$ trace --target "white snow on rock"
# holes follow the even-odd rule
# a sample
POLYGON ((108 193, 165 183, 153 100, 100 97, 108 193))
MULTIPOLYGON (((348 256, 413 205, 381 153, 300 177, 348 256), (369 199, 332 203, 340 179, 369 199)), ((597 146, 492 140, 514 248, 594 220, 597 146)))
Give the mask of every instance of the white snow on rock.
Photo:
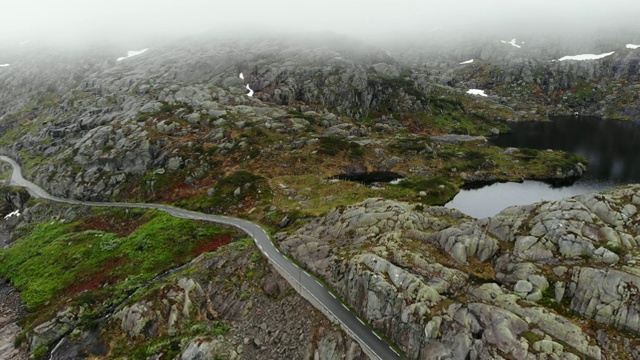
POLYGON ((244 80, 244 76, 243 73, 240 73, 239 76, 240 79, 244 80))
POLYGON ((247 83, 246 88, 248 91, 249 89, 249 93, 247 95, 250 97, 252 97, 254 93, 254 92, 247 83))
POLYGON ((635 49, 640 48, 640 45, 628 44, 627 43, 626 48, 631 49, 635 49))
POLYGON ((462 64, 469 64, 474 62, 474 59, 473 59, 459 63, 462 64))
POLYGON ((126 57, 120 57, 116 60, 118 61, 121 61, 141 54, 147 51, 149 49, 147 48, 137 51, 128 51, 126 57))
POLYGON ((515 47, 520 48, 521 48, 521 46, 517 44, 516 45, 516 40, 515 38, 510 41, 508 43, 507 41, 501 40, 502 43, 509 44, 515 47))
POLYGON ((611 55, 615 53, 613 52, 608 52, 610 53, 598 54, 600 55, 592 54, 584 54, 572 56, 565 56, 559 59, 559 61, 574 60, 580 61, 589 60, 595 60, 603 58, 611 55))
POLYGON ((10 66, 10 64, 0 64, 0 67, 6 67, 10 66))
POLYGON ((13 216, 20 216, 20 214, 19 210, 16 210, 6 215, 4 218, 6 220, 12 217, 13 216))
POLYGON ((485 94, 484 90, 476 89, 469 89, 467 92, 467 94, 476 95, 487 97, 489 95, 485 94))

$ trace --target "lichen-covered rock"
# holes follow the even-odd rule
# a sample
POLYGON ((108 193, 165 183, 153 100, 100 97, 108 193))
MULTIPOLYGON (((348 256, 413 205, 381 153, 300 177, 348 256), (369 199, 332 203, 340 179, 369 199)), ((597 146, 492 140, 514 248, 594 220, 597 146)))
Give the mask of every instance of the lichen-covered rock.
POLYGON ((279 237, 281 247, 302 264, 323 278, 364 318, 398 344, 409 358, 502 358, 506 355, 520 359, 558 358, 573 359, 580 357, 599 359, 609 358, 603 344, 620 356, 640 345, 640 341, 624 332, 640 334, 640 313, 637 299, 640 274, 632 265, 640 253, 636 241, 638 237, 636 200, 640 198, 640 185, 624 187, 600 194, 589 194, 567 199, 524 206, 514 206, 491 218, 474 220, 458 216, 453 210, 434 207, 418 211, 412 204, 375 199, 335 210, 290 234, 279 237), (615 336, 603 343, 591 329, 583 326, 584 322, 600 323, 618 329, 615 336))
POLYGON ((640 334, 640 287, 640 277, 635 275, 612 269, 579 268, 574 270, 571 283, 569 285, 571 301, 570 308, 585 317, 592 318, 601 323, 613 325, 618 328, 640 334))
POLYGON ((224 354, 220 343, 214 339, 202 338, 199 337, 191 340, 186 346, 180 355, 180 360, 204 360, 222 357, 233 359, 237 358, 237 354, 234 353, 235 357, 230 354, 224 354))
POLYGON ((52 345, 73 330, 79 322, 77 311, 77 309, 67 308, 62 311, 58 312, 53 319, 45 322, 37 326, 26 334, 29 341, 29 349, 33 351, 45 346, 50 346, 52 345))

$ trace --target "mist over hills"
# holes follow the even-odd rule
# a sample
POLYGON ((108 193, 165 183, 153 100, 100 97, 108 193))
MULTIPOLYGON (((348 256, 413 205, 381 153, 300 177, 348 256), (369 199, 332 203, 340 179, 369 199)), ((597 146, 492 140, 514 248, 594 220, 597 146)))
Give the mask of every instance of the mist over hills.
MULTIPOLYGON (((536 179, 571 182, 588 170, 584 158, 567 152, 496 147, 486 139, 508 130, 505 121, 544 121, 555 115, 581 115, 640 122, 640 50, 625 46, 640 43, 637 3, 632 1, 519 2, 495 0, 439 5, 415 1, 293 2, 289 1, 212 4, 191 0, 178 5, 165 1, 112 2, 95 7, 81 0, 43 6, 37 11, 21 6, 1 24, 0 66, 0 153, 18 160, 25 176, 56 196, 95 201, 163 203, 205 213, 242 217, 266 227, 278 248, 325 282, 356 314, 411 359, 449 358, 596 359, 638 357, 640 326, 636 262, 640 260, 640 188, 632 185, 599 194, 509 208, 492 218, 476 219, 442 206, 466 184, 536 179), (336 179, 373 173, 397 174, 404 181, 368 184, 336 179), (612 53, 597 60, 557 60, 568 55, 612 53)), ((0 314, 10 326, 0 341, 39 358, 212 358, 217 355, 237 359, 284 358, 369 358, 359 344, 310 305, 278 274, 249 238, 235 231, 141 210, 124 211, 65 205, 34 199, 25 191, 3 185, 0 189, 0 275, 9 282, 0 284, 0 300, 11 308, 0 314), (11 296, 9 285, 15 286, 23 296, 11 296)), ((0 177, 8 179, 8 168, 2 162, 0 177)))

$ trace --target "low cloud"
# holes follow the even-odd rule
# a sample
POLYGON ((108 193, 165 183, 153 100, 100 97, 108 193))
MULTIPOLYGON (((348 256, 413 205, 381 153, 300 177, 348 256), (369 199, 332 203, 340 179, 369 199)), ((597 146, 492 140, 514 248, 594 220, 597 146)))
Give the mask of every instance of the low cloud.
POLYGON ((282 31, 330 31, 370 40, 377 40, 438 37, 437 33, 461 37, 482 34, 508 39, 526 34, 556 34, 566 36, 587 32, 610 31, 634 27, 640 15, 640 3, 636 0, 568 0, 558 1, 468 0, 446 3, 416 0, 349 0, 302 1, 284 0, 246 0, 241 2, 198 0, 169 1, 131 0, 94 1, 76 0, 47 1, 43 0, 23 0, 4 3, 0 12, 0 42, 18 44, 23 42, 72 43, 100 39, 133 40, 151 37, 162 38, 178 37, 206 32, 228 34, 247 32, 282 31))

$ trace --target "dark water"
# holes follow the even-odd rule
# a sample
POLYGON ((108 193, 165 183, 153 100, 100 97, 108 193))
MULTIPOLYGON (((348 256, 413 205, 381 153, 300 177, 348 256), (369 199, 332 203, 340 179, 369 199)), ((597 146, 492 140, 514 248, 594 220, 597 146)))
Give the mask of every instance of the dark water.
POLYGON ((534 181, 526 181, 522 183, 509 183, 495 184, 475 190, 463 190, 445 206, 456 208, 469 215, 480 218, 494 215, 507 206, 519 204, 526 204, 544 200, 553 200, 584 193, 609 189, 622 184, 640 183, 640 124, 636 123, 585 117, 557 117, 551 122, 539 122, 509 123, 512 134, 503 134, 492 140, 495 145, 506 147, 564 150, 576 153, 588 159, 587 173, 573 185, 559 188, 553 188, 545 183, 534 181))
POLYGON ((366 184, 370 184, 378 182, 391 182, 403 178, 400 174, 394 172, 382 171, 376 171, 372 172, 357 173, 347 174, 340 174, 333 177, 341 180, 345 180, 363 183, 366 184))

